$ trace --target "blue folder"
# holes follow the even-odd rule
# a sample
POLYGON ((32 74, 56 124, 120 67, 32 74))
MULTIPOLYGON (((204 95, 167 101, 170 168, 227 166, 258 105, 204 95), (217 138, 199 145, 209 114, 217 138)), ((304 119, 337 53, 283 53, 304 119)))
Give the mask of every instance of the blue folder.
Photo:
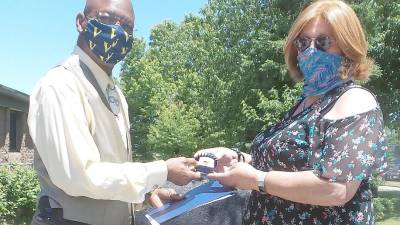
POLYGON ((235 193, 234 188, 228 187, 222 185, 217 181, 210 181, 206 183, 195 188, 191 190, 185 194, 185 198, 181 201, 172 203, 168 203, 163 206, 159 208, 153 208, 146 214, 146 218, 149 220, 152 225, 156 225, 161 224, 169 220, 203 205, 204 205, 223 199, 233 196, 235 193))

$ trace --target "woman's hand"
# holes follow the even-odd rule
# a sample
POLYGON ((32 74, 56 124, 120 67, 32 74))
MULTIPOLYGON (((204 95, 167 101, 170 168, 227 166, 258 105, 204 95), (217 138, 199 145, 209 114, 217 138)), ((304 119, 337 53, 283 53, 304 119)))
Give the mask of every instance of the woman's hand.
POLYGON ((208 178, 218 180, 222 184, 227 186, 236 187, 241 189, 254 190, 258 190, 258 186, 257 177, 261 175, 265 176, 265 172, 257 170, 249 164, 241 162, 235 163, 223 173, 212 173, 208 175, 208 178))
POLYGON ((217 160, 217 168, 214 169, 218 172, 222 172, 224 171, 224 167, 230 167, 233 162, 237 162, 237 153, 234 151, 228 148, 222 147, 215 147, 217 148, 212 148, 200 150, 198 151, 194 154, 194 158, 196 158, 201 154, 209 153, 213 153, 216 156, 217 160))
POLYGON ((184 196, 180 194, 177 194, 175 190, 174 189, 164 188, 158 188, 153 191, 149 199, 148 200, 150 205, 157 208, 162 207, 164 203, 176 201, 180 201, 180 200, 184 199, 184 196))

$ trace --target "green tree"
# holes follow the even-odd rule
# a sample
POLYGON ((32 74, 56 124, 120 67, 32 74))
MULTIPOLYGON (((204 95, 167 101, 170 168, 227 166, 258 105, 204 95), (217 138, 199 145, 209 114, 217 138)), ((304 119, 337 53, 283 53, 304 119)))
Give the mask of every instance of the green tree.
MULTIPOLYGON (((200 11, 200 16, 188 15, 182 23, 176 24, 170 21, 165 21, 153 28, 148 46, 142 39, 135 39, 133 50, 123 65, 121 83, 127 96, 131 114, 133 147, 137 156, 143 159, 150 159, 181 154, 189 155, 195 149, 219 145, 236 146, 246 150, 255 135, 267 126, 278 121, 293 103, 301 90, 301 84, 296 85, 290 78, 284 62, 283 47, 288 30, 299 12, 310 1, 300 0, 212 0, 200 11)), ((394 96, 399 97, 397 79, 395 72, 399 65, 399 34, 399 4, 393 1, 375 0, 362 1, 354 0, 351 3, 360 16, 366 30, 370 47, 370 54, 376 61, 373 79, 366 84, 379 96, 387 119, 397 121, 400 104, 389 102, 394 96)))
POLYGON ((181 155, 191 156, 192 152, 198 148, 198 141, 195 139, 199 132, 200 127, 200 123, 195 114, 190 108, 188 110, 183 104, 175 105, 177 104, 172 104, 161 110, 159 117, 155 124, 151 126, 147 137, 149 145, 152 149, 162 149, 160 157, 183 156, 181 155))
POLYGON ((400 1, 373 0, 359 1, 352 1, 355 9, 360 16, 365 28, 369 43, 369 52, 371 57, 375 60, 377 67, 370 81, 365 85, 377 94, 385 117, 386 123, 391 129, 395 129, 399 131, 400 119, 400 78, 397 71, 400 66, 400 1))

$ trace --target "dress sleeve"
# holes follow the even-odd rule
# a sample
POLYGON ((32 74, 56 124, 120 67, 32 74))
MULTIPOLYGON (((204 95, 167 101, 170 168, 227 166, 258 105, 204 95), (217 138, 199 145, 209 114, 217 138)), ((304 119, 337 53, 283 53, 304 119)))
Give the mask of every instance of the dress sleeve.
POLYGON ((376 173, 380 174, 386 171, 387 167, 387 146, 384 133, 383 118, 380 109, 376 109, 360 114, 338 120, 330 120, 322 123, 321 130, 321 144, 318 150, 314 151, 309 160, 315 174, 319 177, 327 179, 333 182, 338 182, 361 181, 365 179, 369 179, 372 175, 376 173))

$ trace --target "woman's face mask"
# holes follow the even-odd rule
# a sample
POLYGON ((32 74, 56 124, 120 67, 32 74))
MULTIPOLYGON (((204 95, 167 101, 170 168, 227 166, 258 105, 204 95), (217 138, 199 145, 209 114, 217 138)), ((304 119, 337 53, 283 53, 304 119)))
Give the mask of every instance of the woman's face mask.
POLYGON ((316 48, 310 47, 299 53, 297 58, 299 67, 304 77, 303 97, 314 96, 324 94, 330 90, 331 90, 345 82, 341 79, 339 74, 339 70, 342 64, 343 57, 337 54, 323 51, 316 48))

